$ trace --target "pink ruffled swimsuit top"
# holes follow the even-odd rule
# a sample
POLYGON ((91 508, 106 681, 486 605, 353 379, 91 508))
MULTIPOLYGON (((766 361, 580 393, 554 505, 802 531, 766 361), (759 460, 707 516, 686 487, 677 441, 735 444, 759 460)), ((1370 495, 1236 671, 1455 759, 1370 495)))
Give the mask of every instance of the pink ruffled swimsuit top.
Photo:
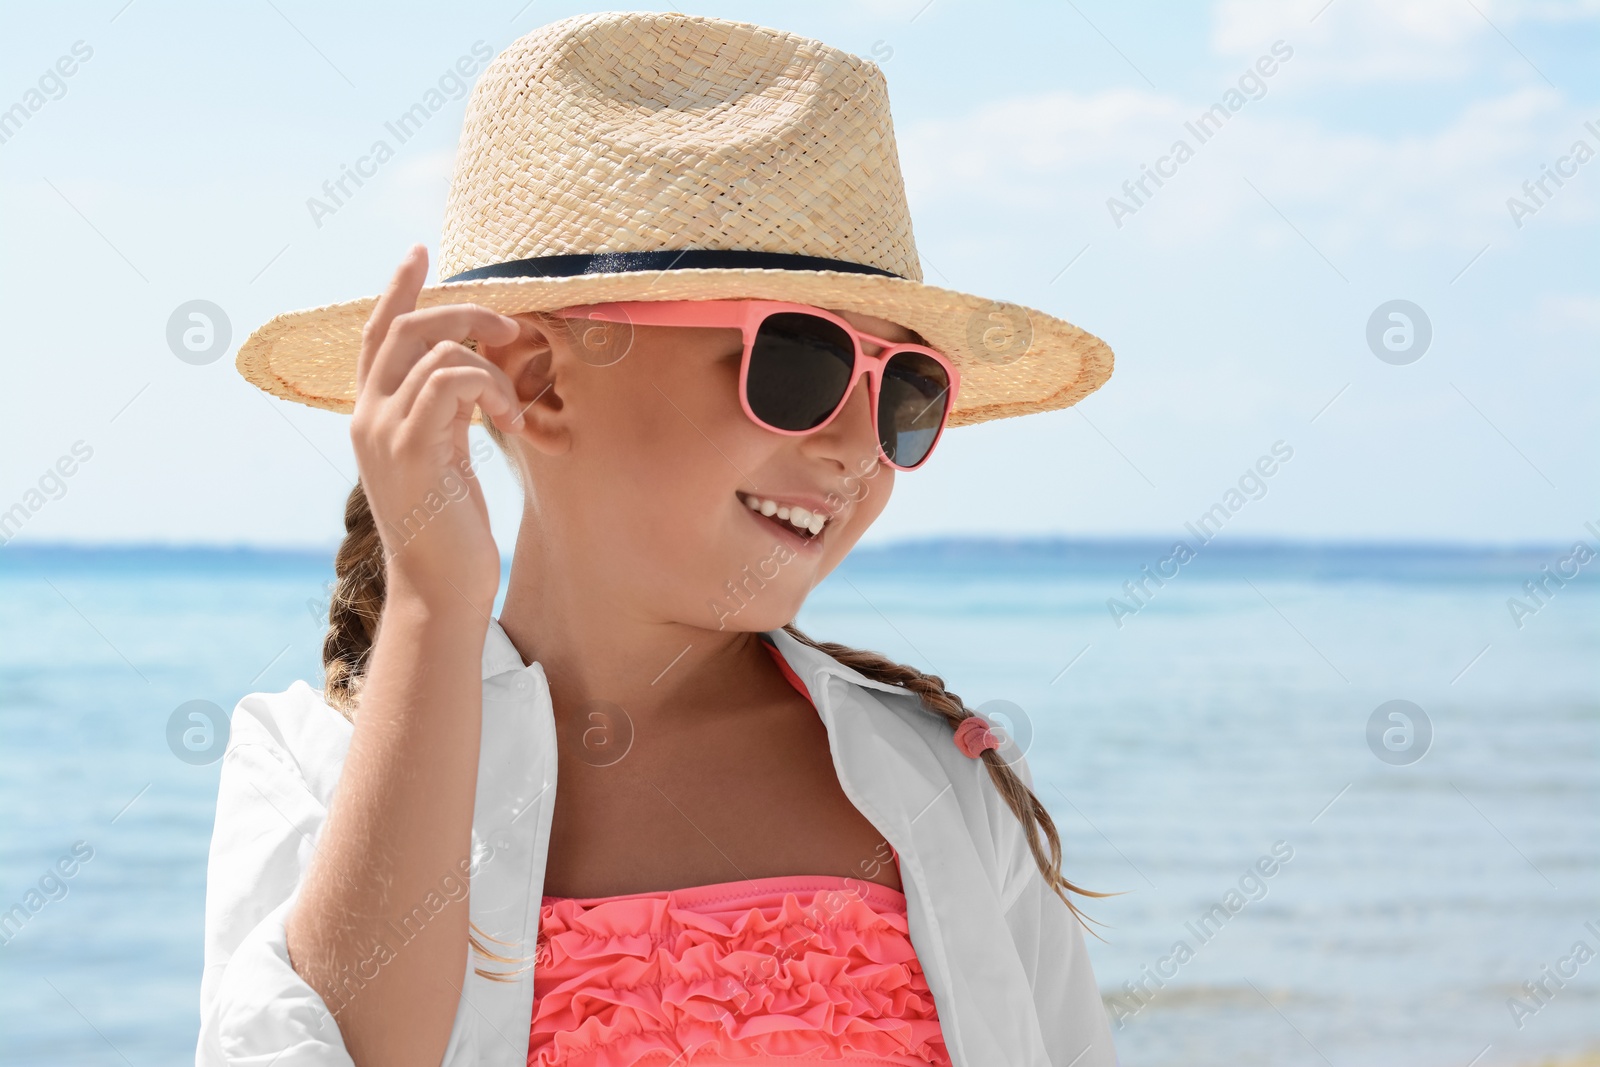
POLYGON ((529 1067, 643 1067, 736 1063, 794 1067, 845 1063, 854 1067, 950 1065, 932 997, 909 939, 903 895, 887 886, 840 877, 799 875, 598 898, 544 897, 534 974, 535 998, 528 1058, 529 1067))
MULTIPOLYGON (((686 1067, 709 1064, 877 1067, 950 1066, 933 999, 909 936, 905 895, 880 883, 833 875, 789 875, 595 898, 543 897, 534 969, 534 1004, 527 1063, 532 1067, 686 1067)), ((787 676, 788 664, 768 645, 787 676)))

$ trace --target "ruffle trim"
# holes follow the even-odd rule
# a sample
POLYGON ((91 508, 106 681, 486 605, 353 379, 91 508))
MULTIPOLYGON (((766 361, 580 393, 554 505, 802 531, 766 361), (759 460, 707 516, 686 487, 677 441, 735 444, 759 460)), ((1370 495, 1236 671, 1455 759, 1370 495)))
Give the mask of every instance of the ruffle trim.
POLYGON ((535 998, 528 1067, 633 1067, 653 1051, 681 1064, 762 1057, 903 1065, 950 1065, 929 987, 910 941, 903 896, 886 886, 836 877, 792 876, 608 898, 544 898, 534 969, 535 998))

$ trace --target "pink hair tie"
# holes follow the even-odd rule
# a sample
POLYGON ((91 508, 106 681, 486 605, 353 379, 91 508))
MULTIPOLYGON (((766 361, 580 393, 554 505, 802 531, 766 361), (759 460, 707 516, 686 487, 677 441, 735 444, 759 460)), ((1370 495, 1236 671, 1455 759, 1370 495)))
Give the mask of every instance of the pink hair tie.
POLYGON ((960 721, 955 730, 954 739, 957 748, 970 758, 980 758, 982 752, 987 749, 998 749, 1001 743, 998 737, 994 734, 988 721, 981 716, 974 714, 960 721))

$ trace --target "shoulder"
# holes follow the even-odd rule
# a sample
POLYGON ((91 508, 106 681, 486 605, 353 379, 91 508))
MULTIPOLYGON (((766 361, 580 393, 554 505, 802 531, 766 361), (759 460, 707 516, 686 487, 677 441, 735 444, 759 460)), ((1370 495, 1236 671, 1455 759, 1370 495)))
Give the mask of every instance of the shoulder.
POLYGON ((331 795, 347 752, 352 731, 352 723, 323 700, 321 693, 303 680, 297 680, 285 690, 277 692, 252 692, 239 699, 232 714, 224 760, 237 760, 239 753, 251 748, 263 751, 304 781, 313 794, 325 799, 331 795))
MULTIPOLYGON (((997 895, 1005 906, 1010 906, 1032 875, 1040 875, 1023 825, 996 784, 985 760, 968 757, 954 743, 954 728, 943 715, 926 706, 917 694, 901 687, 881 688, 851 685, 856 697, 885 712, 869 718, 881 733, 888 732, 903 756, 906 745, 915 745, 918 764, 942 786, 948 783, 969 836, 989 865, 997 895)), ((997 754, 1031 791, 1034 777, 1024 752, 1010 732, 1004 732, 997 754)))
MULTIPOLYGON (((955 744, 955 729, 947 718, 927 704, 919 695, 907 688, 874 685, 869 688, 847 673, 843 676, 859 699, 869 700, 886 710, 898 728, 915 735, 920 745, 940 766, 946 776, 957 785, 988 783, 994 799, 1009 810, 994 787, 985 761, 966 756, 955 744)), ((1003 741, 997 752, 1027 786, 1032 787, 1032 774, 1024 754, 1009 731, 1001 731, 997 724, 996 733, 1003 741)))

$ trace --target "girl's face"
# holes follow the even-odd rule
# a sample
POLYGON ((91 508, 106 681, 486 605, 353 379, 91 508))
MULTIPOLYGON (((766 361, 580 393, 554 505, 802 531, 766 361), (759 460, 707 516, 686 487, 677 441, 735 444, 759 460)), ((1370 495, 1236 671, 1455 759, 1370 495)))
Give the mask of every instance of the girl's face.
MULTIPOLYGON (((773 433, 746 416, 737 393, 743 341, 737 329, 650 326, 604 327, 573 321, 570 334, 524 314, 524 337, 505 349, 485 349, 506 368, 527 407, 524 429, 510 437, 520 448, 529 494, 523 537, 535 536, 548 566, 637 618, 732 631, 771 630, 793 620, 807 595, 846 555, 886 506, 897 473, 880 459, 871 420, 867 380, 858 379, 841 412, 826 426, 804 437, 773 433), (816 537, 750 506, 751 498, 827 517, 816 537)), ((841 310, 836 313, 857 327, 890 340, 921 340, 914 333, 884 319, 841 310)))

